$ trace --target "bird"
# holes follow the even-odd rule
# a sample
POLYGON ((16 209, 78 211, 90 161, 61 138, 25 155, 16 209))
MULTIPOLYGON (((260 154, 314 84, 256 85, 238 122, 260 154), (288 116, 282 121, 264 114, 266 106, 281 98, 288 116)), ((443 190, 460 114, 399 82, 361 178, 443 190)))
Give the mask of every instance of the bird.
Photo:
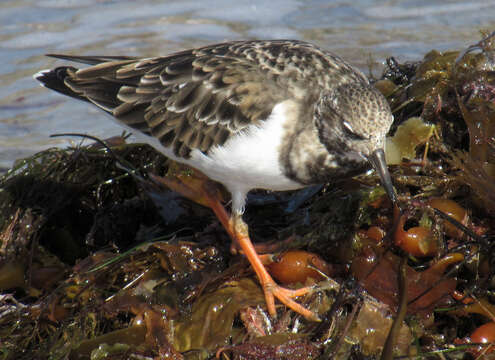
MULTIPOLYGON (((197 190, 213 210, 232 239, 248 259, 263 289, 268 313, 276 318, 275 299, 310 320, 319 321, 318 315, 297 302, 295 298, 311 291, 309 287, 291 289, 280 286, 270 276, 251 241, 247 224, 243 221, 247 193, 254 189, 286 191, 353 177, 374 168, 391 200, 395 203, 397 199, 384 156, 385 137, 393 121, 393 116, 386 99, 370 82, 364 74, 337 55, 308 42, 296 40, 246 40, 220 43, 182 51, 164 56, 141 58, 122 56, 84 56, 52 54, 46 56, 87 65, 82 68, 63 66, 41 71, 34 76, 45 87, 68 96, 91 103, 113 116, 119 123, 132 130, 138 139, 148 143, 169 158, 198 170, 211 180, 222 183, 231 195, 230 215, 219 201, 210 185, 197 190)), ((191 188, 174 180, 172 187, 187 196, 191 188)))

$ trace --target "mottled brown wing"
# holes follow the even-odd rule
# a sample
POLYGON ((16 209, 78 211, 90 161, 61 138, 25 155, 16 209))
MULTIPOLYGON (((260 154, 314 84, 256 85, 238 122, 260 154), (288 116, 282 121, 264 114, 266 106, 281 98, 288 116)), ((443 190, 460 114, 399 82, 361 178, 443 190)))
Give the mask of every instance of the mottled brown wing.
POLYGON ((175 54, 171 56, 141 60, 122 60, 102 63, 82 70, 68 72, 65 83, 69 88, 103 109, 109 112, 126 125, 154 136, 166 147, 172 146, 177 156, 187 157, 193 148, 206 152, 213 146, 223 144, 231 134, 238 132, 250 124, 258 123, 268 117, 274 105, 288 95, 254 62, 228 53, 228 49, 215 49, 216 54, 212 54, 211 49, 198 49, 175 54))
POLYGON ((250 124, 255 124, 266 119, 276 104, 288 98, 318 97, 330 79, 333 85, 340 79, 345 83, 355 72, 344 63, 336 67, 335 55, 322 51, 310 44, 296 41, 275 40, 271 41, 243 41, 220 44, 184 51, 168 56, 138 60, 125 57, 116 57, 109 61, 107 57, 78 57, 64 56, 65 59, 89 63, 96 65, 80 70, 68 68, 64 82, 79 98, 83 97, 109 112, 126 125, 155 136, 166 147, 172 146, 178 156, 187 157, 192 149, 198 149, 206 153, 212 146, 223 144, 230 135, 240 131, 250 124))

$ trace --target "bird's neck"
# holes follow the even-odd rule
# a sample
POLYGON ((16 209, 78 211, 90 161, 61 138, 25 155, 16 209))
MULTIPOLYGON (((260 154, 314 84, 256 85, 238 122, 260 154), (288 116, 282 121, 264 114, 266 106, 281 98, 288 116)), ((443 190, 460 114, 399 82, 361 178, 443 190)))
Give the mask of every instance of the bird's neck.
POLYGON ((281 163, 283 164, 285 175, 291 179, 304 185, 319 184, 342 178, 348 178, 359 174, 369 169, 369 163, 363 158, 348 158, 345 152, 337 151, 329 151, 323 143, 318 135, 318 130, 313 126, 308 126, 308 123, 313 122, 313 111, 306 108, 303 112, 304 105, 295 102, 287 113, 287 117, 298 117, 285 122, 285 131, 287 135, 281 145, 281 163))

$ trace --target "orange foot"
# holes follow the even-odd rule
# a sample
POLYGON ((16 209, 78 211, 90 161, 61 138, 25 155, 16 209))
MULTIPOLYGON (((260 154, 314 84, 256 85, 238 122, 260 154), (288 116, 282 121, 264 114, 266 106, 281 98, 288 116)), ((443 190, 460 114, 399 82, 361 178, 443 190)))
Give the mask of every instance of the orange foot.
POLYGON ((247 258, 254 270, 258 278, 263 289, 268 311, 272 317, 276 317, 275 298, 294 311, 302 315, 309 320, 320 321, 319 317, 313 312, 307 309, 292 299, 296 297, 305 295, 313 291, 314 287, 306 287, 295 290, 285 288, 278 285, 269 274, 256 251, 248 235, 248 227, 241 218, 241 214, 234 214, 230 217, 221 202, 222 199, 221 192, 216 184, 201 173, 196 172, 187 176, 175 174, 164 178, 152 175, 150 175, 152 179, 178 192, 184 196, 196 202, 211 208, 232 239, 242 251, 247 258))
POLYGON ((223 214, 226 214, 223 221, 218 213, 213 209, 224 226, 234 240, 242 250, 244 255, 246 256, 257 275, 264 292, 266 302, 268 311, 272 317, 276 317, 275 298, 294 311, 302 315, 309 320, 320 321, 319 317, 314 313, 292 299, 304 295, 313 291, 314 287, 306 287, 295 290, 285 288, 278 285, 273 279, 264 266, 251 241, 248 234, 248 227, 243 221, 240 215, 234 213, 229 219, 222 205, 223 214))

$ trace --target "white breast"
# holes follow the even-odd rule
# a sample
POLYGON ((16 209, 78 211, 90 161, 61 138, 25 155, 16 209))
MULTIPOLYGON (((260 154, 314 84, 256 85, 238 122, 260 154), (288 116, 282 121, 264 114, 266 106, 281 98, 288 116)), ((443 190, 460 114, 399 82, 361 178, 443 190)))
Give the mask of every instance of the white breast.
POLYGON ((256 188, 275 190, 291 190, 302 186, 289 179, 283 174, 280 162, 280 147, 283 134, 284 124, 286 120, 284 103, 279 103, 274 108, 272 113, 267 120, 263 121, 259 126, 251 125, 235 136, 231 137, 222 147, 218 146, 209 151, 208 156, 198 151, 193 151, 192 156, 193 165, 206 173, 210 177, 227 185, 242 184, 251 189, 256 188))
POLYGON ((233 198, 233 207, 241 210, 244 204, 244 198, 248 191, 256 188, 280 191, 297 189, 304 186, 291 180, 284 175, 279 159, 281 142, 284 131, 284 125, 287 120, 286 112, 291 110, 285 101, 276 105, 267 120, 263 121, 258 125, 250 125, 236 135, 229 138, 223 145, 212 148, 207 155, 198 150, 193 150, 189 159, 178 158, 173 153, 172 149, 163 147, 156 138, 145 136, 144 140, 173 160, 189 165, 201 171, 211 179, 223 183, 232 194, 233 198))

